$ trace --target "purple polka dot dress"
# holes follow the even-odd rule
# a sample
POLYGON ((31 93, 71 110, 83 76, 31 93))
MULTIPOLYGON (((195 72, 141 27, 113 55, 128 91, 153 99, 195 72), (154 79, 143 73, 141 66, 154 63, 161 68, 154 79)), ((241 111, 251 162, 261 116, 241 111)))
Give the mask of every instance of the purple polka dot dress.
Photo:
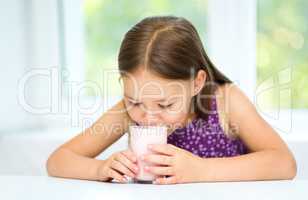
POLYGON ((216 101, 214 98, 211 103, 212 112, 209 115, 207 120, 200 118, 196 118, 194 119, 184 127, 176 129, 169 135, 167 139, 167 143, 172 144, 176 146, 191 152, 196 155, 206 158, 219 157, 230 157, 244 154, 248 153, 248 149, 240 139, 241 138, 232 138, 225 133, 219 122, 219 116, 217 110, 216 101))

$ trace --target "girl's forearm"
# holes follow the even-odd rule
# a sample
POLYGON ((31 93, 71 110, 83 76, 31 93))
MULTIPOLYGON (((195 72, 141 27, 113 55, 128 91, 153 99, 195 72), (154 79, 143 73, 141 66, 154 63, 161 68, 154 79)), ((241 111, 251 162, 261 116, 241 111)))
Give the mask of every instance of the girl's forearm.
POLYGON ((292 179, 296 174, 296 163, 293 158, 293 157, 286 153, 276 150, 267 150, 265 151, 255 152, 239 156, 224 158, 209 158, 201 159, 199 163, 200 168, 199 172, 200 176, 199 177, 201 182, 224 181, 250 181, 263 180, 286 179, 292 179))
POLYGON ((57 152, 53 153, 49 158, 46 164, 47 171, 50 176, 54 176, 58 177, 78 179, 93 180, 98 180, 97 173, 99 167, 104 161, 79 155, 69 150, 64 148, 60 148, 57 152))

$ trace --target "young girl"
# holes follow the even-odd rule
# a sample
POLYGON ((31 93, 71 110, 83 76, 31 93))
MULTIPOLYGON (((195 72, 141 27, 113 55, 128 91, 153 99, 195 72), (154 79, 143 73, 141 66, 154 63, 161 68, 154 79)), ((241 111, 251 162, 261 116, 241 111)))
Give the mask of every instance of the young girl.
POLYGON ((168 145, 150 145, 149 148, 156 153, 144 155, 140 159, 156 165, 143 169, 149 172, 164 178, 157 178, 153 183, 160 184, 221 181, 234 181, 292 179, 296 176, 296 163, 292 154, 277 133, 259 115, 253 105, 243 93, 224 75, 216 68, 207 56, 197 32, 193 25, 187 19, 170 16, 146 17, 127 32, 121 46, 118 59, 119 69, 124 88, 124 97, 96 121, 92 126, 57 149, 48 159, 47 168, 49 175, 62 177, 104 181, 109 181, 114 179, 125 182, 127 176, 134 178, 138 172, 137 158, 129 149, 113 153, 107 160, 98 160, 94 158, 126 133, 130 124, 153 125, 163 124, 168 126, 168 145), (103 126, 107 129, 97 129, 103 126))

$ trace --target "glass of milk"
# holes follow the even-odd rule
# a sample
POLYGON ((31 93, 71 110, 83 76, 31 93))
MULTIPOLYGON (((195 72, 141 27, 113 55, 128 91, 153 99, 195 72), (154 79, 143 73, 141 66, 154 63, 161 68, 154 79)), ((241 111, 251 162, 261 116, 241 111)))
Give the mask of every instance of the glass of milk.
POLYGON ((150 183, 157 178, 156 176, 148 172, 144 171, 144 167, 147 166, 151 166, 154 164, 145 162, 140 159, 140 156, 146 154, 153 153, 155 153, 148 149, 148 145, 151 144, 166 144, 167 142, 167 127, 165 126, 144 126, 130 125, 129 128, 130 136, 129 141, 129 145, 131 149, 137 157, 137 162, 139 170, 139 172, 136 177, 134 181, 136 182, 143 183, 150 183))

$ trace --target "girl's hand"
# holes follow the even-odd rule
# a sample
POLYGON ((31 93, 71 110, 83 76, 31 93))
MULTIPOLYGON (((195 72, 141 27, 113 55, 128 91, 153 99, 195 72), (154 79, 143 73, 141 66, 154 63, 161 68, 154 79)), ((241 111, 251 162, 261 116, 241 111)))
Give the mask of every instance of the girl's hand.
POLYGON ((190 152, 170 144, 162 144, 164 145, 157 144, 148 146, 149 149, 154 152, 160 154, 151 154, 143 155, 141 159, 147 162, 152 163, 159 166, 147 166, 143 169, 153 174, 157 175, 162 178, 158 178, 153 182, 156 184, 173 184, 180 183, 197 182, 199 172, 198 169, 198 163, 203 159, 195 155, 190 152), (167 175, 169 177, 163 177, 167 175))
POLYGON ((97 175, 99 180, 104 181, 110 181, 111 179, 115 179, 119 181, 120 182, 124 183, 128 181, 124 176, 125 175, 134 178, 138 172, 137 159, 133 152, 129 149, 123 151, 117 152, 113 154, 98 167, 97 175))

